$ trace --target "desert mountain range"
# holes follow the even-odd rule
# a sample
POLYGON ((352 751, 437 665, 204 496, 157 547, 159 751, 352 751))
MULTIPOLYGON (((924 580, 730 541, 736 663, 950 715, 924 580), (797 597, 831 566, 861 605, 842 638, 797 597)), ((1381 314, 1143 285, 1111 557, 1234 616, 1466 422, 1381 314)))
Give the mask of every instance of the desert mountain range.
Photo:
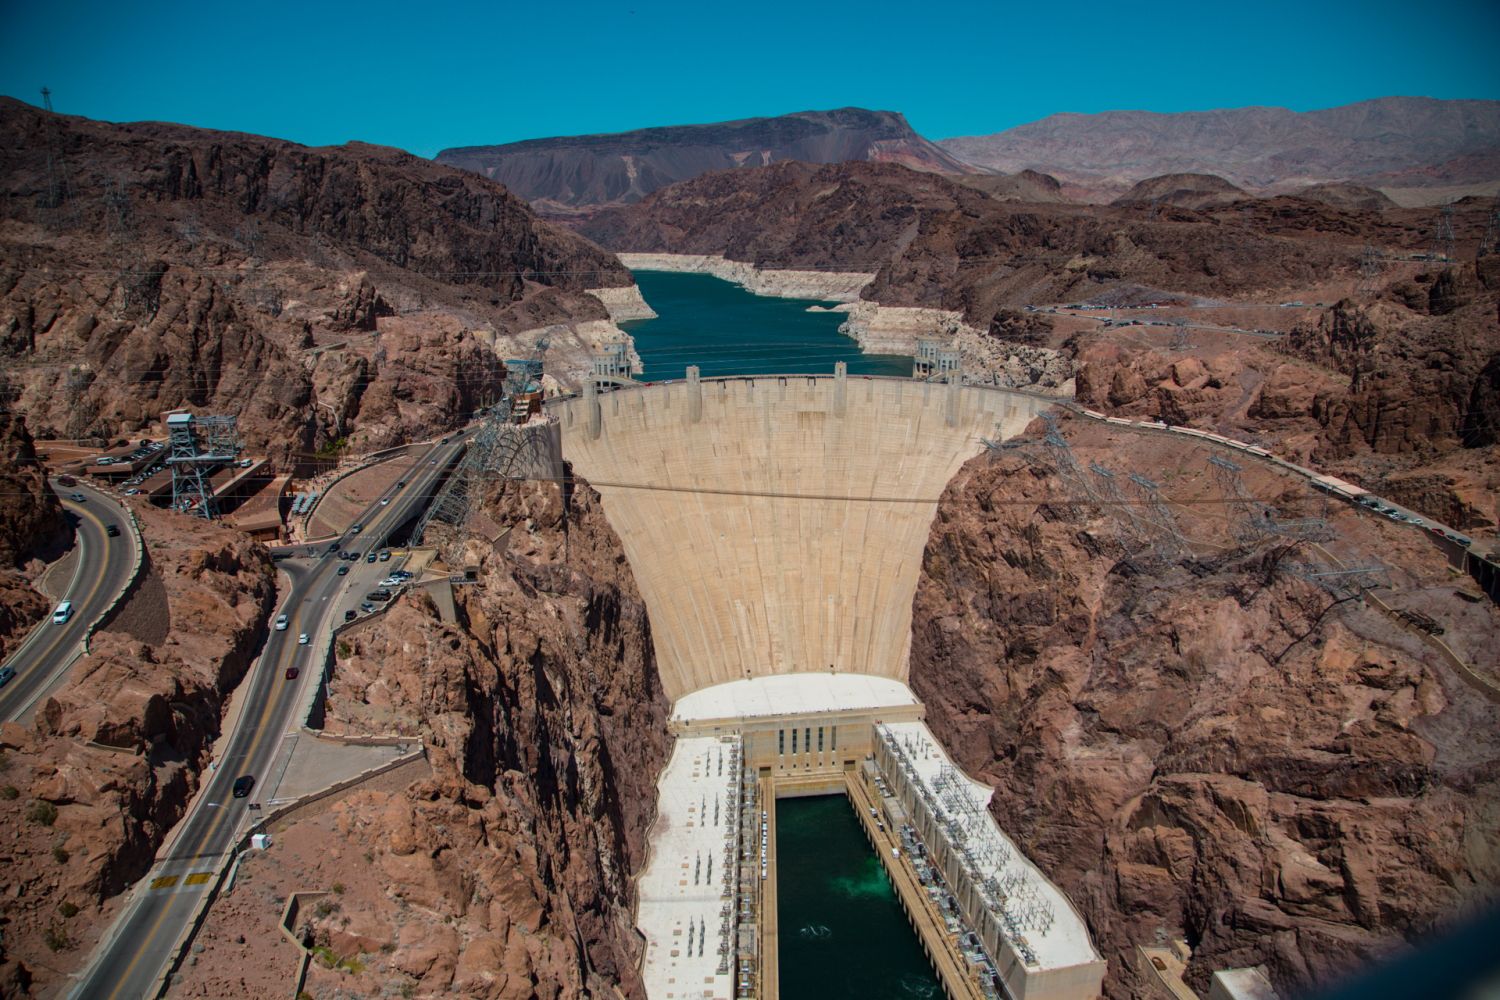
POLYGON ((813 111, 711 124, 651 128, 621 133, 538 139, 502 145, 445 149, 437 155, 438 162, 468 169, 498 181, 542 210, 564 213, 581 207, 631 203, 664 186, 712 171, 794 160, 821 163, 867 160, 899 163, 921 170, 957 173, 980 172, 917 134, 899 113, 845 108, 825 112, 813 111))
POLYGON ((792 160, 819 164, 852 161, 896 162, 919 170, 950 174, 1008 200, 1109 202, 1141 181, 1162 175, 1205 174, 1252 194, 1279 194, 1312 186, 1352 182, 1409 205, 1435 204, 1468 194, 1493 194, 1500 185, 1500 101, 1389 97, 1312 112, 1260 107, 1166 114, 1140 111, 1056 115, 990 135, 950 138, 934 143, 920 136, 899 113, 851 108, 709 124, 652 128, 612 134, 536 139, 502 145, 446 149, 436 159, 497 180, 545 214, 571 215, 634 202, 667 185, 712 171, 765 165, 792 160))

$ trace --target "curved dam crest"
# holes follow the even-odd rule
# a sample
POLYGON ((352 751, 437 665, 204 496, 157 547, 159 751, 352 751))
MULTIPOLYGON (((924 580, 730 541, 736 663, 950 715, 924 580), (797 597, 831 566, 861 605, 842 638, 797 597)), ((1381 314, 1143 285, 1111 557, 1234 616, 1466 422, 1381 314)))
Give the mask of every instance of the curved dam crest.
POLYGON ((836 670, 907 680, 912 603, 936 500, 963 462, 983 450, 982 438, 1003 439, 1016 434, 1056 399, 994 388, 848 376, 749 376, 699 381, 691 371, 688 380, 570 398, 550 407, 559 417, 564 458, 602 495, 605 514, 621 540, 650 614, 660 676, 672 701, 701 688, 748 678, 836 670))

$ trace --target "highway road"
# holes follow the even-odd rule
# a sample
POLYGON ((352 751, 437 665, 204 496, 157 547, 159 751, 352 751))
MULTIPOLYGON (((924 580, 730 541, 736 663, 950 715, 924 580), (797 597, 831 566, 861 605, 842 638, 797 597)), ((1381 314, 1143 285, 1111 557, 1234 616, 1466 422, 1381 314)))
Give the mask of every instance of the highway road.
POLYGON ((82 653, 85 636, 129 583, 135 557, 134 526, 127 512, 106 494, 81 484, 73 487, 59 486, 54 479, 53 486, 75 527, 76 547, 71 574, 64 598, 73 602, 74 612, 67 624, 53 624, 50 611, 6 663, 17 673, 0 691, 0 720, 9 721, 23 718, 58 683, 82 653), (120 534, 113 538, 106 533, 107 525, 117 525, 120 534), (75 493, 87 498, 82 504, 69 499, 75 493))
MULTIPOLYGON (((293 583, 287 599, 277 611, 289 617, 287 630, 271 632, 252 675, 244 683, 249 685, 224 752, 204 779, 202 788, 102 944, 68 996, 80 998, 136 998, 155 996, 199 905, 216 881, 216 874, 244 830, 261 814, 250 806, 259 803, 285 737, 301 728, 298 706, 305 704, 305 685, 317 685, 315 654, 326 648, 328 632, 342 621, 341 609, 350 602, 349 588, 364 589, 370 574, 390 565, 377 563, 366 571, 337 576, 339 565, 354 566, 327 552, 328 542, 311 558, 305 546, 296 547, 297 557, 279 562, 293 583), (258 783, 248 797, 234 798, 231 785, 242 775, 253 775, 258 783), (299 666, 298 679, 286 679, 287 667, 299 666), (297 644, 302 631, 313 637, 308 647, 297 644)), ((369 507, 362 516, 363 532, 340 537, 341 547, 366 552, 429 503, 442 473, 463 448, 463 434, 431 448, 404 488, 390 492, 369 507)))

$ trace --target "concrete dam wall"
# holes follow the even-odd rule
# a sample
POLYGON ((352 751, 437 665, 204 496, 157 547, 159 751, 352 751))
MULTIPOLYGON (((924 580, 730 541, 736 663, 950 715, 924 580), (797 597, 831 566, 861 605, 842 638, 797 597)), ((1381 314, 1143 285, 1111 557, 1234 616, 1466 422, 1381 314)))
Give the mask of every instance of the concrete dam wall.
POLYGON ((673 700, 706 686, 753 677, 830 670, 906 679, 912 603, 925 542, 940 493, 962 463, 983 449, 981 439, 1012 437, 1054 401, 1045 397, 989 388, 841 376, 769 376, 698 380, 690 369, 689 380, 569 398, 548 406, 561 422, 563 457, 602 494, 605 514, 620 537, 649 611, 659 668, 667 693, 673 700))

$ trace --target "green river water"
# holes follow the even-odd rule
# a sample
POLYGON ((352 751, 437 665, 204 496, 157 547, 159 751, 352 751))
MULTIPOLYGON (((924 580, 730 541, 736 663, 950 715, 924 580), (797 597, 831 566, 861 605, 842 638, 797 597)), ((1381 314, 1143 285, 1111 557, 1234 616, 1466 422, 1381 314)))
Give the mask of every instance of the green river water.
POLYGON ((880 862, 872 850, 847 799, 840 795, 778 800, 776 832, 780 989, 782 1000, 924 1000, 943 996, 941 986, 904 914, 880 862))
POLYGON ((622 327, 633 335, 645 369, 639 378, 650 381, 684 378, 686 366, 698 364, 702 378, 751 374, 832 374, 836 361, 847 361, 849 374, 910 376, 911 357, 862 354, 854 340, 837 332, 845 317, 843 313, 806 311, 810 305, 831 306, 835 303, 756 296, 729 282, 702 274, 637 271, 634 276, 647 303, 659 314, 657 319, 623 323, 622 327))

